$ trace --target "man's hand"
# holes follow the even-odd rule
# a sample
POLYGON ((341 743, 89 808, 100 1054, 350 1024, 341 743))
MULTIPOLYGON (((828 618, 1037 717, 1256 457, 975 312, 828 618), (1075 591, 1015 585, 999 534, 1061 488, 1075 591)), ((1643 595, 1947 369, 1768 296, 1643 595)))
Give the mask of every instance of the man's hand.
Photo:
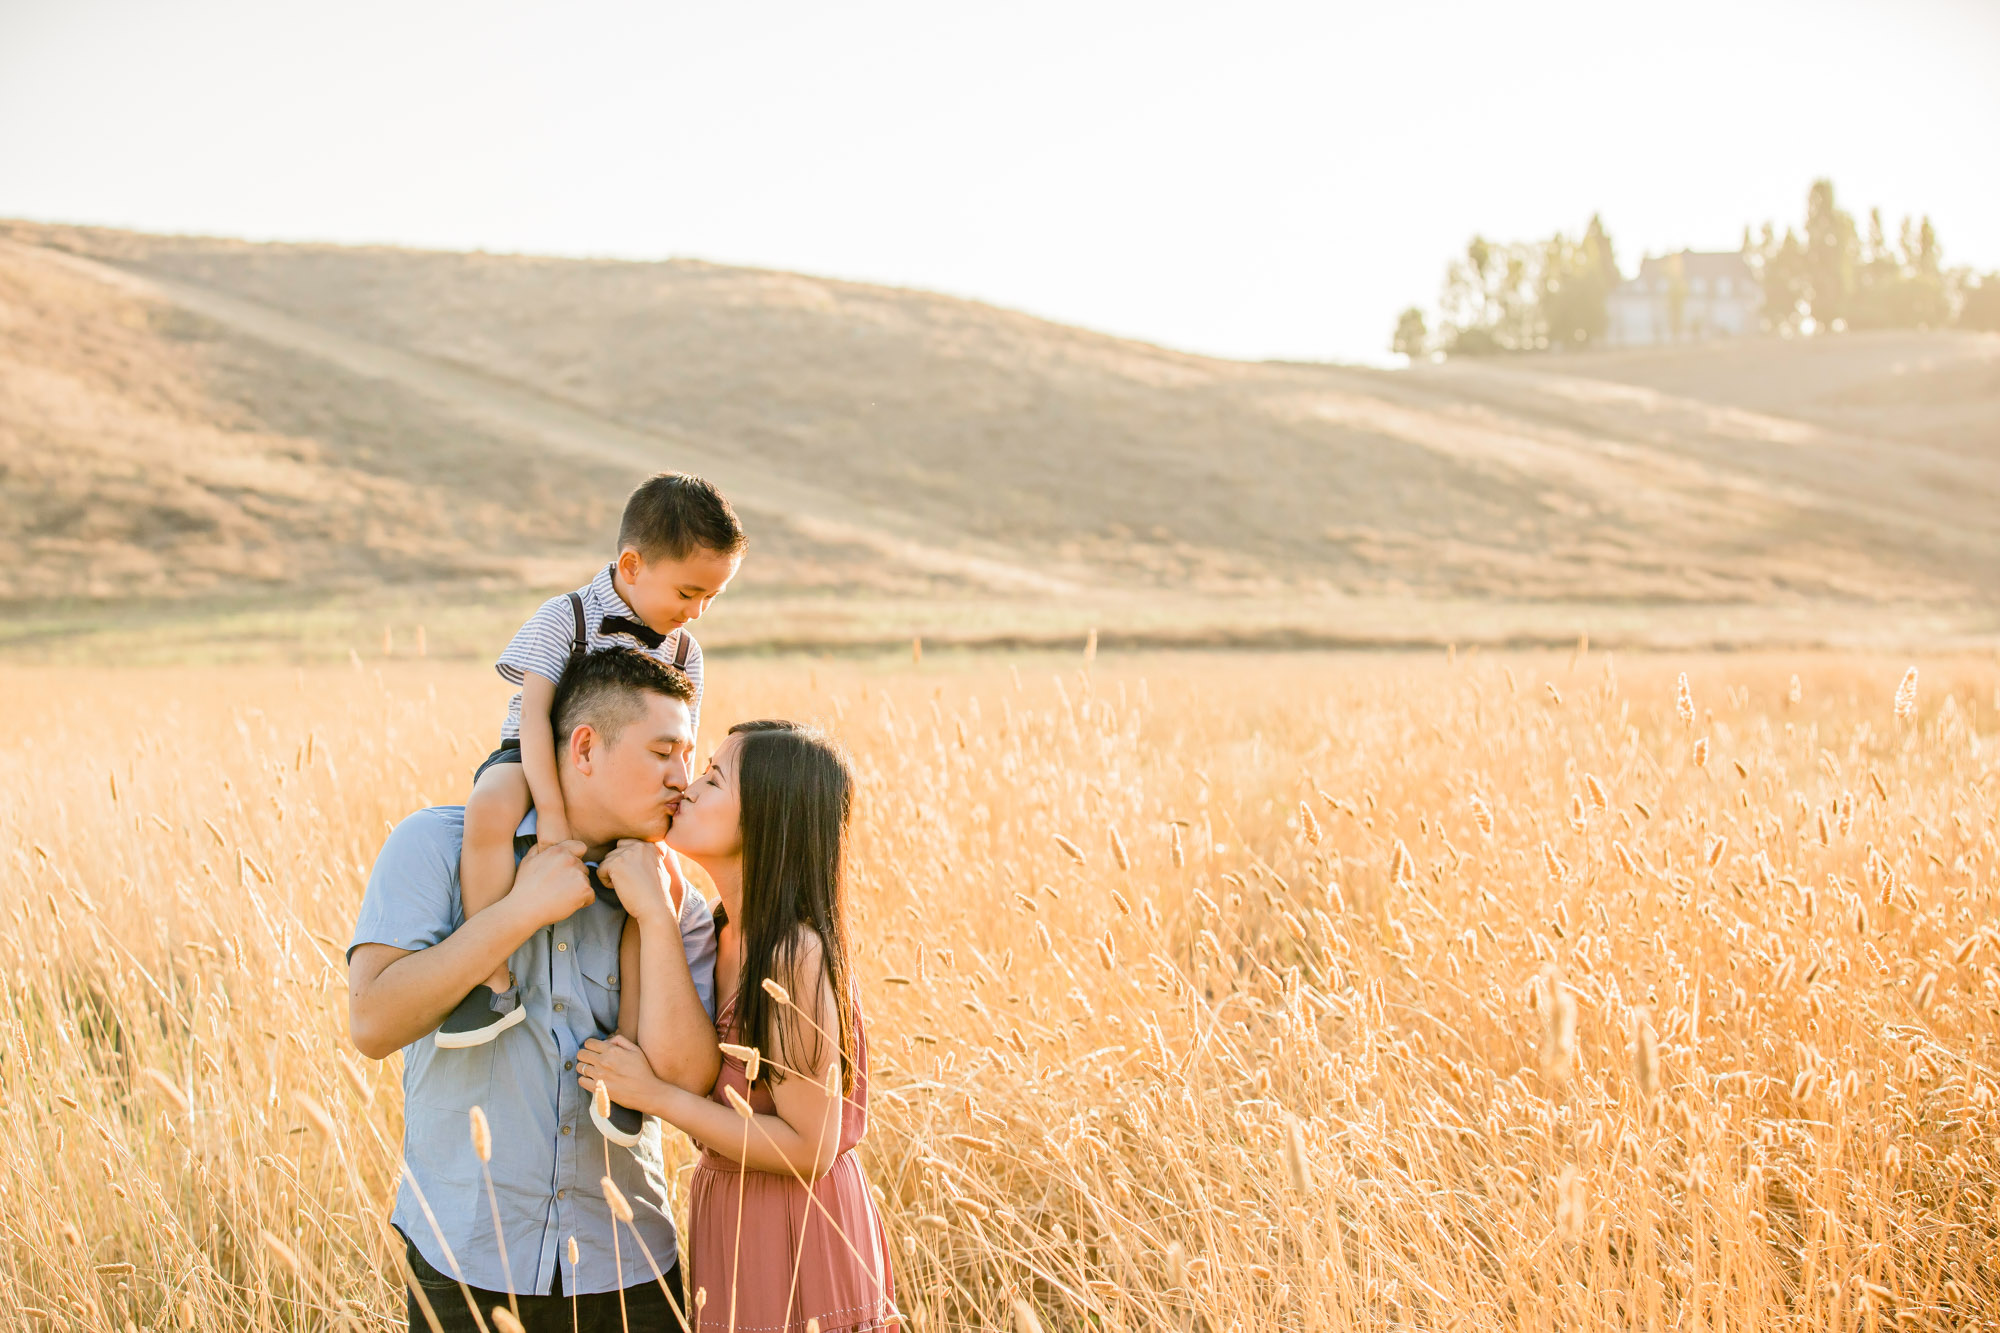
POLYGON ((621 839, 599 864, 598 871, 601 878, 612 886, 626 912, 643 924, 670 918, 671 912, 667 890, 670 870, 660 848, 652 843, 635 839, 621 839))
POLYGON ((563 921, 594 900, 595 894, 581 858, 585 845, 570 839, 561 843, 534 847, 519 864, 513 887, 505 901, 519 903, 539 928, 563 921))

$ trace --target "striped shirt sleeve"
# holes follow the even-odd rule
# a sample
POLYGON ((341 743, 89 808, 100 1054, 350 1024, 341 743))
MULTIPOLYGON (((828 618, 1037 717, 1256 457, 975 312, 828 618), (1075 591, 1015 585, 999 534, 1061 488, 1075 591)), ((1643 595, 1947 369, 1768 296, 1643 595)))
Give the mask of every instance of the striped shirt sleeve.
POLYGON ((548 599, 521 627, 496 661, 496 671, 516 687, 524 684, 525 674, 531 671, 553 682, 559 679, 568 661, 575 638, 575 622, 569 598, 567 594, 548 599))

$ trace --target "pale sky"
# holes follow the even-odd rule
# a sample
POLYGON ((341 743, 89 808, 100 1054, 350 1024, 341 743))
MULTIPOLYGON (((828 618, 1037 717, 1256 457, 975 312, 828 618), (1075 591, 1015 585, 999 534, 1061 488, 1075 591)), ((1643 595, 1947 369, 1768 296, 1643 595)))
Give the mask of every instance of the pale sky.
POLYGON ((1745 221, 1798 219, 1810 178, 1831 174, 1849 209, 1932 213, 1951 262, 2000 269, 2000 0, 1370 3, 951 3, 435 3, 365 0, 0 0, 0 215, 241 236, 650 258, 685 256, 932 289, 1186 349, 1236 356, 1382 361, 1397 311, 1434 302, 1445 264, 1474 231, 1507 240, 1578 228, 1600 210, 1629 273, 1645 251, 1735 247, 1745 221))

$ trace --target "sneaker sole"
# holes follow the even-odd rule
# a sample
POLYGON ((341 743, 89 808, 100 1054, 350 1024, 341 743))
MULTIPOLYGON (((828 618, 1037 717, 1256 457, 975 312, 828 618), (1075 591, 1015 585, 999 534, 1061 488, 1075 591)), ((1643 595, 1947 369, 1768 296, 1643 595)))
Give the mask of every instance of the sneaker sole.
POLYGON ((436 1047, 443 1049, 464 1049, 488 1043, 510 1028, 524 1021, 526 1015, 524 1007, 518 1005, 489 1026, 471 1032, 457 1033, 436 1032, 434 1040, 436 1047))
POLYGON ((633 1147, 639 1143, 643 1135, 643 1120, 641 1132, 628 1135, 618 1129, 606 1119, 600 1118, 593 1106, 590 1117, 594 1125, 606 1140, 621 1147, 633 1147))

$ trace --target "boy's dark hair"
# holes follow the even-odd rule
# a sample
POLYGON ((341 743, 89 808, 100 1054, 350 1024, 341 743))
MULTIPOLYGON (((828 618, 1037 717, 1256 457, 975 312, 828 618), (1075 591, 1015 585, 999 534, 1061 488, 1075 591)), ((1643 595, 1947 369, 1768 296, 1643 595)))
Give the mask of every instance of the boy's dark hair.
POLYGON ((692 704, 694 694, 692 684, 682 671, 632 647, 616 646, 573 656, 557 681, 551 707, 552 728, 559 755, 577 726, 587 723, 609 743, 640 714, 640 695, 653 693, 692 704))
POLYGON ((699 548, 730 555, 740 554, 748 540, 729 502, 709 481, 690 475, 663 471, 645 480, 631 493, 624 511, 619 536, 619 548, 632 547, 648 561, 663 557, 683 559, 699 548))

